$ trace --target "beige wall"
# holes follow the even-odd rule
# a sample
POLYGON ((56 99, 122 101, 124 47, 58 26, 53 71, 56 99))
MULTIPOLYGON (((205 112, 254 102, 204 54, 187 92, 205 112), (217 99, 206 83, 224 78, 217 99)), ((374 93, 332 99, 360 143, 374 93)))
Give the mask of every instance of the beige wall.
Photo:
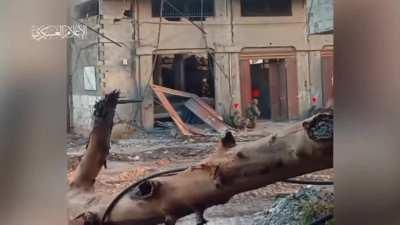
MULTIPOLYGON (((102 32, 112 40, 122 44, 122 48, 103 38, 101 40, 103 43, 104 59, 102 67, 103 72, 102 87, 104 93, 108 93, 115 89, 117 89, 121 91, 120 97, 131 98, 135 98, 136 96, 137 85, 134 79, 135 69, 135 59, 132 53, 132 49, 134 49, 133 34, 133 28, 132 19, 124 18, 117 22, 113 22, 114 19, 123 17, 123 11, 130 8, 130 4, 129 1, 109 0, 103 0, 101 5, 103 17, 101 20, 101 24, 103 24, 102 32), (128 65, 123 65, 124 58, 128 61, 128 65)), ((131 124, 133 119, 134 109, 133 104, 125 104, 123 105, 118 105, 116 112, 116 122, 126 123, 131 124)))
MULTIPOLYGON (((236 50, 246 47, 294 46, 299 50, 304 50, 312 48, 316 48, 332 41, 331 37, 325 38, 319 38, 309 45, 305 36, 306 30, 306 26, 305 5, 304 0, 293 0, 293 15, 285 17, 240 17, 240 0, 233 0, 231 9, 229 0, 216 0, 215 6, 216 16, 207 18, 204 24, 207 32, 208 46, 218 51, 230 51, 225 47, 235 47, 236 50)), ((204 48, 204 41, 199 30, 184 19, 178 22, 173 22, 163 19, 162 22, 160 49, 204 48)), ((151 16, 151 0, 138 0, 138 8, 139 39, 140 47, 155 47, 157 37, 159 18, 151 16)), ((197 20, 196 24, 201 24, 197 20)))
MULTIPOLYGON (((216 52, 216 60, 224 69, 224 73, 216 66, 216 99, 216 109, 223 114, 229 111, 230 102, 240 102, 239 54, 243 48, 250 47, 264 48, 273 47, 294 47, 296 50, 299 92, 299 108, 300 116, 304 116, 310 106, 310 96, 321 91, 320 78, 321 74, 320 65, 320 56, 318 52, 324 46, 333 44, 333 35, 314 35, 307 38, 306 13, 306 5, 305 0, 293 0, 292 9, 294 15, 287 17, 241 17, 240 0, 215 0, 215 8, 216 16, 207 18, 203 25, 207 33, 207 45, 199 30, 183 18, 180 22, 173 22, 162 19, 159 49, 164 50, 200 49, 207 46, 216 52), (231 76, 231 91, 225 76, 231 76)), ((137 37, 137 52, 140 57, 146 57, 152 54, 156 46, 159 18, 151 17, 151 0, 138 0, 136 5, 138 30, 137 37)), ((151 60, 140 60, 140 66, 147 69, 139 69, 142 77, 148 77, 145 73, 151 66, 151 60)), ((149 128, 153 125, 150 119, 144 122, 145 126, 149 128)), ((148 113, 153 109, 147 109, 148 113)), ((201 24, 197 20, 196 24, 201 24)))

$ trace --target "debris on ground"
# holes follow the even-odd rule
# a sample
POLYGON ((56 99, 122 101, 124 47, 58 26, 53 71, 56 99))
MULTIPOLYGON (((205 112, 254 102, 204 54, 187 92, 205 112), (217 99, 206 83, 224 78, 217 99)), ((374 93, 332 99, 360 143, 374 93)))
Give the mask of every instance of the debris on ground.
MULTIPOLYGON (((315 221, 325 216, 333 214, 334 208, 334 198, 333 187, 322 187, 309 186, 300 189, 298 192, 283 198, 281 198, 274 202, 271 208, 254 215, 254 221, 253 225, 310 225, 315 221)), ((327 225, 333 225, 335 221, 331 220, 324 223, 327 225)))
MULTIPOLYGON (((221 137, 205 125, 195 125, 208 132, 208 136, 186 138, 171 135, 171 130, 180 133, 173 122, 164 122, 150 132, 139 129, 135 130, 134 135, 127 139, 112 140, 110 153, 107 159, 107 169, 102 169, 96 179, 95 188, 96 194, 105 195, 114 195, 137 180, 157 172, 173 169, 186 167, 198 163, 209 155, 221 137)), ((304 185, 277 182, 268 186, 236 195, 226 204, 212 207, 206 210, 205 216, 209 221, 208 225, 222 225, 226 224, 239 225, 248 225, 254 222, 253 214, 270 208, 276 198, 285 197, 300 190, 304 185)), ((292 126, 293 122, 278 123, 267 121, 259 121, 255 129, 233 133, 238 144, 256 140, 284 130, 292 126)), ((78 164, 84 153, 88 137, 75 134, 69 134, 67 139, 66 150, 68 158, 68 177, 78 164)), ((329 181, 333 179, 333 170, 324 170, 294 178, 296 179, 316 181, 329 181)), ((190 215, 179 220, 177 225, 193 225, 194 216, 190 215)))

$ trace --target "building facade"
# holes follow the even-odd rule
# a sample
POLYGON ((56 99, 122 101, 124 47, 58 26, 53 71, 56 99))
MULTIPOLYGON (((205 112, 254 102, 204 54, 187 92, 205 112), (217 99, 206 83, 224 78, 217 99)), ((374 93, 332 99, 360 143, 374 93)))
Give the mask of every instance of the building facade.
MULTIPOLYGON (((275 121, 303 119, 312 105, 322 106, 332 94, 333 64, 333 32, 311 33, 309 23, 311 3, 305 0, 270 0, 266 1, 246 0, 134 0, 130 1, 116 0, 102 0, 99 5, 99 14, 98 19, 99 31, 117 43, 123 43, 123 48, 99 37, 98 60, 95 65, 98 90, 92 94, 97 97, 113 89, 120 89, 123 96, 128 98, 143 99, 142 104, 120 105, 117 110, 117 120, 124 123, 137 124, 147 129, 152 129, 155 119, 164 118, 163 113, 154 98, 149 84, 154 84, 207 96, 212 99, 216 110, 222 115, 229 115, 234 107, 244 112, 252 98, 258 98, 263 118, 275 121), (205 95, 202 91, 205 82, 209 90, 205 95)), ((88 93, 76 84, 77 88, 73 89, 73 127, 80 126, 77 106, 86 104, 79 99, 88 93)), ((82 67, 72 75, 74 81, 80 81, 85 69, 82 67)), ((84 21, 91 19, 83 17, 84 21)))

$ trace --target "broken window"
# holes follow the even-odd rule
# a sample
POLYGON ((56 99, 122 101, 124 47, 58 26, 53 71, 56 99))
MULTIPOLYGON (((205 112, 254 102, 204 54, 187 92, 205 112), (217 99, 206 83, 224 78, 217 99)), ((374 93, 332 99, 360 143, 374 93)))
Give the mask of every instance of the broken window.
POLYGON ((95 67, 93 66, 85 66, 84 69, 83 77, 84 89, 89 91, 93 91, 97 90, 96 83, 96 78, 95 67))
POLYGON ((242 16, 248 17, 267 16, 291 16, 292 14, 292 0, 241 0, 241 12, 242 16))
MULTIPOLYGON (((154 84, 164 87, 194 94, 200 97, 211 105, 214 106, 214 78, 213 57, 206 53, 200 53, 196 54, 183 54, 159 55, 154 58, 158 61, 155 64, 156 66, 154 70, 153 79, 154 84)), ((185 122, 189 122, 186 117, 187 111, 183 106, 188 99, 177 96, 168 96, 169 101, 182 117, 185 122)), ((156 103, 155 106, 155 120, 166 119, 170 118, 161 105, 156 103)))
MULTIPOLYGON (((214 0, 165 0, 164 2, 162 16, 167 19, 172 20, 178 20, 182 17, 186 17, 192 20, 203 20, 207 17, 213 16, 215 15, 214 8, 214 0)), ((160 17, 160 12, 161 0, 152 0, 152 17, 160 17)))
POLYGON ((90 0, 75 6, 76 17, 80 19, 80 18, 84 18, 92 16, 99 15, 99 4, 98 0, 90 0))

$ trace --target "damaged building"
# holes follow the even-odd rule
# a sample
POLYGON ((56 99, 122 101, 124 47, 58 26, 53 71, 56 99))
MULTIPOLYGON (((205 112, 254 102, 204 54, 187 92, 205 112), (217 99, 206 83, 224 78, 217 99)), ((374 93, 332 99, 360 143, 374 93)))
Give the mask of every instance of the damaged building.
MULTIPOLYGON (((103 95, 115 89, 120 89, 122 98, 140 100, 140 103, 118 105, 116 116, 116 123, 141 126, 146 129, 151 129, 157 121, 168 120, 170 116, 155 95, 151 87, 152 84, 171 89, 192 93, 202 98, 223 117, 232 113, 232 109, 236 108, 244 114, 252 99, 258 98, 262 119, 277 121, 299 120, 305 118, 312 106, 322 107, 332 97, 333 83, 333 29, 332 0, 91 0, 76 2, 71 10, 76 20, 89 26, 99 33, 91 32, 85 40, 71 40, 69 51, 70 98, 68 102, 70 113, 70 126, 77 130, 88 130, 90 126, 92 105, 103 95)), ((168 99, 179 113, 184 114, 184 110, 179 110, 186 101, 178 96, 169 96, 168 99)))

